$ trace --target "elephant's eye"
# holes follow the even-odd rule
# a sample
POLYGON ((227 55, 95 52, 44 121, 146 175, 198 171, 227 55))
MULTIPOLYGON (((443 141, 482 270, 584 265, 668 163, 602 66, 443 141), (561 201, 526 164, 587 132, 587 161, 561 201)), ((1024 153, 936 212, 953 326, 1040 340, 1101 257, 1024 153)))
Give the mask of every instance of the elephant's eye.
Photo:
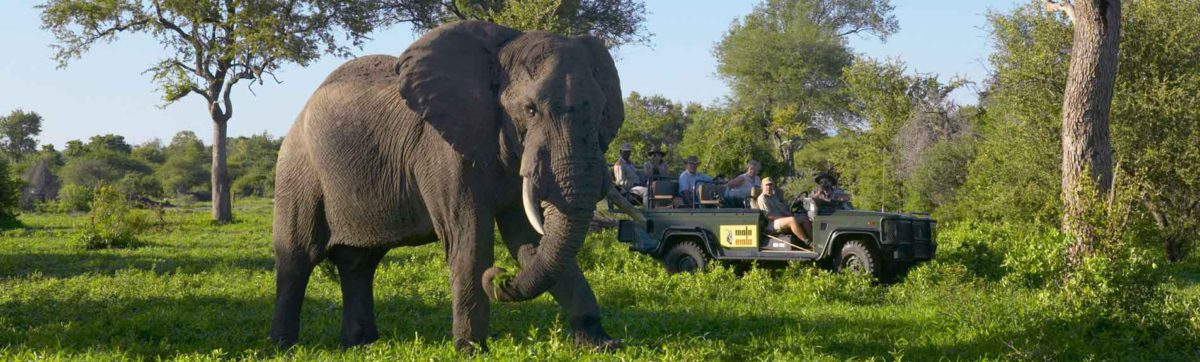
POLYGON ((535 117, 537 114, 537 110, 535 105, 533 104, 528 104, 526 107, 526 112, 529 117, 535 117))

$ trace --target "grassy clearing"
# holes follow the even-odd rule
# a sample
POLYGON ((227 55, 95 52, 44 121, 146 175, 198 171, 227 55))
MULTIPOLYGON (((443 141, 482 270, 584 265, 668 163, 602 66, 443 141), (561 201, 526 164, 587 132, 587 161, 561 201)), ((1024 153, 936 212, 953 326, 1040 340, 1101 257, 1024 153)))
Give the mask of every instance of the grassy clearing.
MULTIPOLYGON (((654 260, 630 252, 608 232, 591 235, 580 258, 603 306, 608 331, 626 341, 628 347, 614 354, 597 354, 574 347, 552 300, 547 296, 521 304, 493 304, 490 360, 543 360, 689 360, 1000 359, 1200 360, 1200 302, 1200 264, 1195 260, 1172 268, 1167 297, 1175 325, 1114 323, 1102 318, 1083 318, 1058 310, 1055 291, 1011 286, 974 275, 963 263, 939 262, 918 269, 903 283, 885 287, 799 265, 780 270, 754 270, 740 278, 722 267, 706 274, 667 276, 654 260)), ((272 308, 273 288, 269 200, 243 200, 237 206, 237 224, 211 226, 204 205, 168 211, 167 224, 142 237, 147 245, 136 249, 87 251, 68 242, 83 217, 54 214, 21 215, 27 229, 10 230, 0 235, 0 359, 114 360, 119 359, 437 360, 458 358, 451 345, 448 274, 439 245, 394 249, 383 262, 376 281, 376 305, 382 340, 370 346, 339 350, 340 291, 330 275, 317 273, 304 306, 300 348, 276 351, 265 340, 272 308)), ((497 260, 512 264, 501 246, 497 260)))

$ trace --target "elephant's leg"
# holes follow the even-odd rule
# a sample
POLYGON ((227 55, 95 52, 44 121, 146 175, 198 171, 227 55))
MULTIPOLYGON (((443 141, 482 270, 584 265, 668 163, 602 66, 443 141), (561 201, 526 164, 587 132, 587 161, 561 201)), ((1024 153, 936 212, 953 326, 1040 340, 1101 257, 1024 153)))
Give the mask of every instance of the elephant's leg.
POLYGON ((373 297, 373 281, 378 264, 386 253, 388 249, 367 249, 342 245, 333 247, 329 252, 329 258, 337 265, 343 297, 343 314, 341 338, 341 345, 346 348, 369 343, 379 338, 375 320, 373 297))
MULTIPOLYGON (((559 305, 570 325, 577 344, 607 350, 620 348, 620 340, 614 339, 605 332, 600 321, 600 309, 593 291, 578 265, 574 263, 564 266, 563 271, 549 291, 559 305)), ((516 258, 519 264, 525 265, 528 254, 520 252, 522 249, 535 247, 540 237, 531 226, 520 208, 513 208, 497 214, 497 222, 502 238, 511 254, 516 258)))
POLYGON ((323 248, 329 238, 328 226, 325 221, 319 197, 313 185, 310 189, 299 187, 279 191, 277 195, 273 231, 276 277, 276 294, 275 309, 269 339, 279 347, 289 347, 297 342, 300 328, 301 308, 308 282, 314 268, 324 257, 323 248))
POLYGON ((435 197, 431 194, 426 194, 426 199, 452 200, 430 208, 433 224, 446 252, 451 278, 453 320, 452 331, 455 349, 468 354, 487 351, 486 340, 488 333, 490 307, 488 298, 483 289, 482 281, 484 271, 494 264, 494 219, 488 205, 490 198, 472 194, 470 187, 447 181, 443 186, 446 194, 435 197), (454 195, 452 199, 445 195, 454 195))

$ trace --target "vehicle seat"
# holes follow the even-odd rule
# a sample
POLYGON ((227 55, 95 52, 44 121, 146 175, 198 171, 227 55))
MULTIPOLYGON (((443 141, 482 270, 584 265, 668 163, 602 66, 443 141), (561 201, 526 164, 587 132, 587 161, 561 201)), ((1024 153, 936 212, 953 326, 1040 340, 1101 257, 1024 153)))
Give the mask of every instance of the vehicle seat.
POLYGON ((659 207, 674 207, 675 203, 675 194, 678 189, 678 182, 673 180, 656 180, 651 182, 650 188, 649 186, 651 206, 656 208, 659 207))
POLYGON ((719 207, 721 203, 721 198, 725 191, 725 186, 711 183, 698 183, 696 186, 696 190, 699 200, 699 204, 703 207, 719 207))

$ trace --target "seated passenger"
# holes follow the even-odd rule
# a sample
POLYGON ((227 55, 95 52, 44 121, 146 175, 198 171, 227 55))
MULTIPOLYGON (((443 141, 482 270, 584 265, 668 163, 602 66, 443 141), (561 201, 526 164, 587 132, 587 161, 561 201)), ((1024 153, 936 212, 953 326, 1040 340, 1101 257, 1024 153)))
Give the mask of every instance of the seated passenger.
POLYGON ((827 172, 821 174, 816 177, 815 181, 818 185, 811 194, 812 199, 815 204, 819 214, 827 214, 837 210, 846 210, 851 209, 850 200, 850 196, 837 186, 838 181, 836 177, 827 172))
POLYGON ((646 188, 639 176, 636 169, 630 159, 632 148, 629 143, 622 143, 619 153, 620 157, 613 166, 614 182, 625 191, 636 196, 640 199, 646 194, 646 188))
POLYGON ((747 164, 747 171, 731 180, 726 184, 727 190, 724 197, 734 199, 745 199, 750 197, 752 188, 761 186, 761 179, 757 174, 761 166, 759 162, 755 160, 750 160, 747 164))
POLYGON ((649 158, 645 163, 643 168, 643 172, 647 180, 654 180, 660 177, 664 177, 668 176, 668 165, 664 159, 665 153, 658 144, 653 144, 647 154, 649 158))
POLYGON ((711 182, 712 178, 704 174, 697 171, 699 162, 697 156, 688 156, 685 161, 686 168, 680 175, 678 179, 679 185, 678 195, 682 197, 685 205, 692 205, 698 202, 694 190, 696 182, 711 182))
POLYGON ((769 177, 762 180, 762 193, 752 204, 753 208, 764 211, 767 217, 770 221, 767 228, 767 232, 790 232, 805 244, 809 244, 809 239, 802 223, 808 220, 807 215, 799 214, 794 215, 778 193, 773 184, 773 181, 769 177))

